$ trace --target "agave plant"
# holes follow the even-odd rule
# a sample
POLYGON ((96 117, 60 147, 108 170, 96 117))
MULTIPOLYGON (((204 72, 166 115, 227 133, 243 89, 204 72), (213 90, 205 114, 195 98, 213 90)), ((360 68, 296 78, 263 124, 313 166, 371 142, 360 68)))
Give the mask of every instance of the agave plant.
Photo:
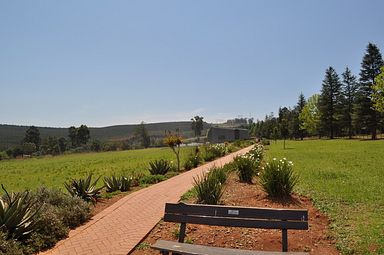
POLYGON ((112 192, 120 190, 122 182, 121 180, 122 178, 117 177, 113 175, 114 176, 108 177, 104 177, 104 182, 106 189, 107 192, 112 192))
POLYGON ((4 197, 0 197, 0 230, 7 231, 9 239, 11 237, 18 239, 22 237, 27 235, 33 231, 35 227, 35 217, 41 207, 34 210, 32 199, 28 191, 20 193, 8 193, 2 184, 1 186, 5 193, 4 197))
POLYGON ((121 182, 120 191, 124 192, 129 190, 131 186, 132 180, 132 178, 122 177, 121 178, 121 182))
POLYGON ((86 179, 73 179, 68 183, 65 182, 64 185, 67 190, 70 194, 70 195, 74 197, 75 196, 79 197, 86 201, 90 201, 95 204, 100 196, 100 193, 101 189, 105 186, 99 187, 101 188, 96 188, 96 185, 100 177, 98 178, 93 182, 92 181, 92 174, 89 174, 86 179))
POLYGON ((169 161, 162 159, 158 160, 156 160, 149 162, 150 168, 149 167, 149 172, 153 175, 164 175, 169 171, 171 167, 169 161))

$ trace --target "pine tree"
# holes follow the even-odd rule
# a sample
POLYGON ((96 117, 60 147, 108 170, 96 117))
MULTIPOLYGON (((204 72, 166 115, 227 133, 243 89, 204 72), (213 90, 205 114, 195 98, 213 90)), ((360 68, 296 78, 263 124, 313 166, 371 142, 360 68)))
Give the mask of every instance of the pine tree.
POLYGON ((349 139, 351 139, 353 134, 353 127, 352 123, 353 111, 353 106, 355 102, 356 93, 358 86, 356 78, 352 73, 348 67, 346 67, 345 71, 342 75, 343 77, 342 86, 343 104, 344 108, 343 113, 343 126, 347 128, 348 132, 349 139))
POLYGON ((378 127, 379 115, 377 111, 373 107, 372 97, 374 80, 376 76, 380 73, 380 69, 384 64, 379 48, 375 44, 369 43, 367 47, 366 52, 361 63, 360 78, 359 80, 360 82, 357 94, 356 109, 356 119, 362 126, 362 128, 366 129, 370 133, 373 140, 376 139, 376 131, 378 127))
POLYGON ((326 71, 324 80, 323 81, 321 93, 319 101, 320 118, 320 122, 321 128, 323 133, 328 135, 330 139, 333 139, 340 126, 340 121, 342 113, 342 109, 341 94, 341 84, 338 75, 333 67, 329 67, 326 71))
POLYGON ((303 93, 300 93, 299 98, 297 104, 294 108, 293 112, 291 113, 293 114, 292 118, 293 132, 293 136, 296 138, 300 138, 302 141, 304 137, 304 130, 303 130, 299 127, 302 125, 302 121, 299 118, 300 115, 306 103, 305 97, 304 97, 303 93))

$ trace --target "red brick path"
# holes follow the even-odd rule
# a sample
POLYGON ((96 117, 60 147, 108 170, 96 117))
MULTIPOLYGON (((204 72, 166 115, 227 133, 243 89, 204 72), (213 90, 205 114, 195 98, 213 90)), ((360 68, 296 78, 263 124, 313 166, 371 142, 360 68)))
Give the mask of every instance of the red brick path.
POLYGON ((164 206, 166 202, 177 202, 184 193, 192 188, 194 176, 201 174, 213 166, 221 166, 232 161, 233 157, 246 152, 252 148, 252 146, 246 148, 189 171, 157 184, 151 186, 128 195, 118 201, 95 216, 88 222, 84 225, 74 230, 70 231, 68 238, 57 243, 54 248, 38 255, 60 255, 111 254, 115 255, 122 254, 128 254, 151 230, 159 221, 162 217, 164 212, 164 206))

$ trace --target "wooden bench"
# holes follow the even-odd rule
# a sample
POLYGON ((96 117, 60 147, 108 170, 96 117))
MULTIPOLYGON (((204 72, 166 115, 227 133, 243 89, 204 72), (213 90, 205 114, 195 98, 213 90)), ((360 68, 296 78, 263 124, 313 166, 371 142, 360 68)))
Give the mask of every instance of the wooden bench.
POLYGON ((163 254, 169 254, 170 252, 178 254, 187 254, 206 255, 210 254, 225 255, 233 254, 234 255, 285 255, 292 254, 299 255, 310 254, 303 252, 288 252, 288 229, 301 230, 308 230, 308 210, 284 209, 256 208, 248 207, 221 206, 188 204, 180 203, 176 204, 172 203, 167 203, 165 209, 164 222, 171 222, 180 223, 179 240, 177 242, 158 240, 151 248, 158 250, 163 254), (267 252, 211 247, 184 243, 187 223, 218 226, 254 228, 273 229, 282 229, 282 252, 267 252))

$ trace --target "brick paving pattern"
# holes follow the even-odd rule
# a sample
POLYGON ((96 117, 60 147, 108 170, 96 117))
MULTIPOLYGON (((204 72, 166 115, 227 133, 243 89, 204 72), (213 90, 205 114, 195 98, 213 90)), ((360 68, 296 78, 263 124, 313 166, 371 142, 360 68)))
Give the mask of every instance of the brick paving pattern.
POLYGON ((152 229, 162 218, 164 211, 164 206, 166 202, 177 202, 184 193, 193 187, 193 177, 201 174, 205 172, 213 166, 221 166, 232 161, 236 155, 245 153, 253 147, 251 146, 241 150, 174 177, 162 182, 140 190, 124 197, 112 205, 96 215, 88 222, 84 225, 80 227, 70 231, 68 238, 57 243, 55 247, 50 250, 38 254, 41 255, 88 255, 90 254, 105 255, 109 254, 118 255, 128 254, 152 229))

